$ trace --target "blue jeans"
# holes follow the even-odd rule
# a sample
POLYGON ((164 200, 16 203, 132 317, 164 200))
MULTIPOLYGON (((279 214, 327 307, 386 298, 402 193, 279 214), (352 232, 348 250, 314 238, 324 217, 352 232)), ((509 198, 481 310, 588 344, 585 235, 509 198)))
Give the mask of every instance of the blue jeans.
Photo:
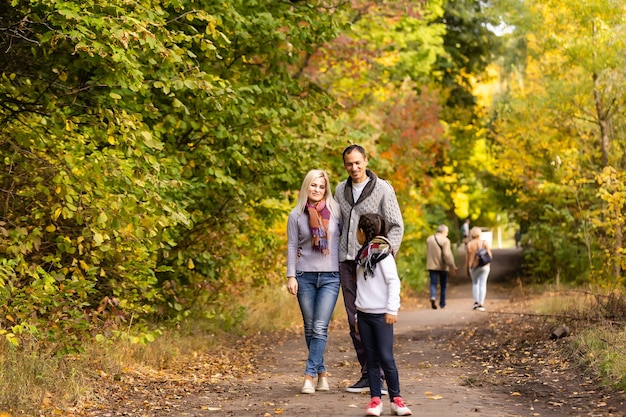
POLYGON ((303 318, 305 339, 309 354, 306 364, 305 374, 314 377, 326 371, 324 360, 324 354, 326 346, 329 323, 338 297, 340 286, 339 272, 306 272, 296 271, 296 277, 298 284, 298 291, 297 296, 303 318))
POLYGON ((358 328, 367 358, 368 375, 371 397, 381 396, 382 382, 380 376, 380 369, 384 374, 388 389, 390 400, 400 396, 400 391, 399 376, 395 361, 393 352, 394 338, 394 326, 385 323, 385 314, 371 314, 358 311, 358 328))
POLYGON ((440 286, 440 298, 439 307, 444 308, 446 304, 446 296, 448 276, 448 271, 429 270, 430 282, 430 298, 436 300, 437 293, 437 289, 438 283, 440 286))
POLYGON ((490 265, 488 264, 481 267, 474 268, 470 268, 470 274, 472 281, 472 290, 474 301, 481 305, 484 305, 486 295, 487 287, 487 282, 488 276, 490 272, 490 265))

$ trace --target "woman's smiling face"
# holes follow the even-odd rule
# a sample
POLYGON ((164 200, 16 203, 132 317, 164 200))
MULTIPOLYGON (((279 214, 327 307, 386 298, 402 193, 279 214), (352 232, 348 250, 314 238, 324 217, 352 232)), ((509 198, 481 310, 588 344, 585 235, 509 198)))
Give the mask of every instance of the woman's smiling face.
POLYGON ((308 202, 312 204, 316 204, 324 198, 326 191, 326 181, 322 176, 313 180, 310 184, 308 188, 307 193, 308 202))

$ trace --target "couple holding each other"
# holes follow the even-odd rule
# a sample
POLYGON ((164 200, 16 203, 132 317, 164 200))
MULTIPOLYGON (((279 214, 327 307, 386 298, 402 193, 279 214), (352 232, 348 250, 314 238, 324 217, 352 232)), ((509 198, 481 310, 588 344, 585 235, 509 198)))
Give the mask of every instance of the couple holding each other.
POLYGON ((301 392, 306 394, 329 390, 328 376, 324 358, 329 323, 341 286, 352 339, 361 367, 361 379, 345 390, 349 392, 370 392, 371 399, 366 408, 366 416, 379 416, 382 411, 381 395, 386 392, 382 386, 384 377, 388 387, 392 412, 397 415, 412 415, 400 396, 399 376, 393 355, 393 325, 396 321, 400 302, 400 283, 394 257, 400 246, 404 228, 400 209, 392 186, 367 169, 367 158, 364 149, 358 145, 350 145, 343 151, 343 161, 349 177, 338 185, 333 199, 328 176, 323 170, 312 170, 305 176, 297 204, 288 218, 287 289, 292 294, 297 295, 303 317, 305 338, 309 353, 306 365, 304 383, 301 392))

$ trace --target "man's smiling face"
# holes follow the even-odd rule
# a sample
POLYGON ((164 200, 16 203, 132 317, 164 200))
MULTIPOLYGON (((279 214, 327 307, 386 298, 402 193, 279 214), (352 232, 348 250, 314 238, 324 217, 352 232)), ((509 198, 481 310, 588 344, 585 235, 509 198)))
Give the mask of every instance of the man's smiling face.
POLYGON ((344 156, 344 166, 346 169, 354 184, 355 183, 360 183, 364 181, 367 177, 366 173, 366 169, 368 161, 362 153, 357 150, 352 151, 344 156))

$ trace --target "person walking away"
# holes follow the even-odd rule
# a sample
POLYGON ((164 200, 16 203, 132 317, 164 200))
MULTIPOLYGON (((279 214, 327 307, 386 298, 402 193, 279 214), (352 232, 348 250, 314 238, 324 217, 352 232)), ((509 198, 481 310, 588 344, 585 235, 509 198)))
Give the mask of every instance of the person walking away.
POLYGON ((521 229, 517 229, 514 235, 515 242, 515 246, 516 248, 520 248, 521 247, 521 243, 522 235, 521 229))
POLYGON ((357 253, 360 247, 356 237, 359 219, 362 214, 370 212, 380 214, 384 219, 388 227, 388 236, 393 254, 397 256, 403 236, 404 226, 401 211, 393 188, 390 183, 380 178, 373 172, 367 168, 368 161, 364 148, 358 145, 350 145, 344 149, 342 156, 344 165, 349 177, 337 186, 335 192, 335 198, 340 206, 343 224, 339 249, 339 265, 342 293, 349 326, 350 334, 361 369, 361 377, 357 382, 345 389, 349 392, 356 393, 370 391, 365 351, 359 334, 355 331, 356 297, 356 265, 357 253))
POLYGON ((471 219, 467 218, 461 227, 461 235, 462 243, 466 245, 469 242, 470 238, 470 220, 471 219))
POLYGON ((305 394, 329 390, 328 375, 324 360, 324 354, 326 347, 329 323, 337 301, 340 287, 338 253, 341 216, 338 205, 333 198, 327 173, 321 170, 310 170, 304 178, 296 207, 289 214, 287 225, 288 242, 287 261, 287 288, 289 293, 297 296, 303 319, 305 339, 309 354, 306 362, 304 382, 301 392, 305 394))
POLYGON ((485 302, 487 287, 487 281, 490 271, 490 263, 480 266, 477 254, 479 249, 484 248, 488 251, 490 258, 494 258, 487 242, 481 239, 481 228, 475 227, 470 230, 470 240, 467 245, 465 263, 467 275, 471 277, 472 283, 472 290, 474 302, 473 310, 485 311, 485 302))
POLYGON ((437 286, 440 290, 439 307, 444 309, 446 305, 446 296, 449 271, 453 273, 457 273, 457 268, 454 257, 451 250, 451 243, 448 237, 449 229, 446 225, 442 224, 437 227, 437 232, 426 239, 426 264, 430 280, 430 300, 432 309, 437 309, 437 286))
POLYGON ((403 416, 412 415, 411 411, 405 404, 400 394, 399 374, 393 354, 394 336, 394 325, 397 321, 400 304, 400 293, 401 285, 392 251, 391 242, 387 239, 386 222, 381 215, 373 213, 360 215, 357 232, 357 240, 362 246, 357 255, 357 295, 355 303, 357 311, 356 329, 360 335, 366 353, 370 391, 370 401, 366 408, 365 416, 380 416, 383 406, 381 401, 382 385, 379 375, 382 368, 387 384, 392 414, 403 416))

